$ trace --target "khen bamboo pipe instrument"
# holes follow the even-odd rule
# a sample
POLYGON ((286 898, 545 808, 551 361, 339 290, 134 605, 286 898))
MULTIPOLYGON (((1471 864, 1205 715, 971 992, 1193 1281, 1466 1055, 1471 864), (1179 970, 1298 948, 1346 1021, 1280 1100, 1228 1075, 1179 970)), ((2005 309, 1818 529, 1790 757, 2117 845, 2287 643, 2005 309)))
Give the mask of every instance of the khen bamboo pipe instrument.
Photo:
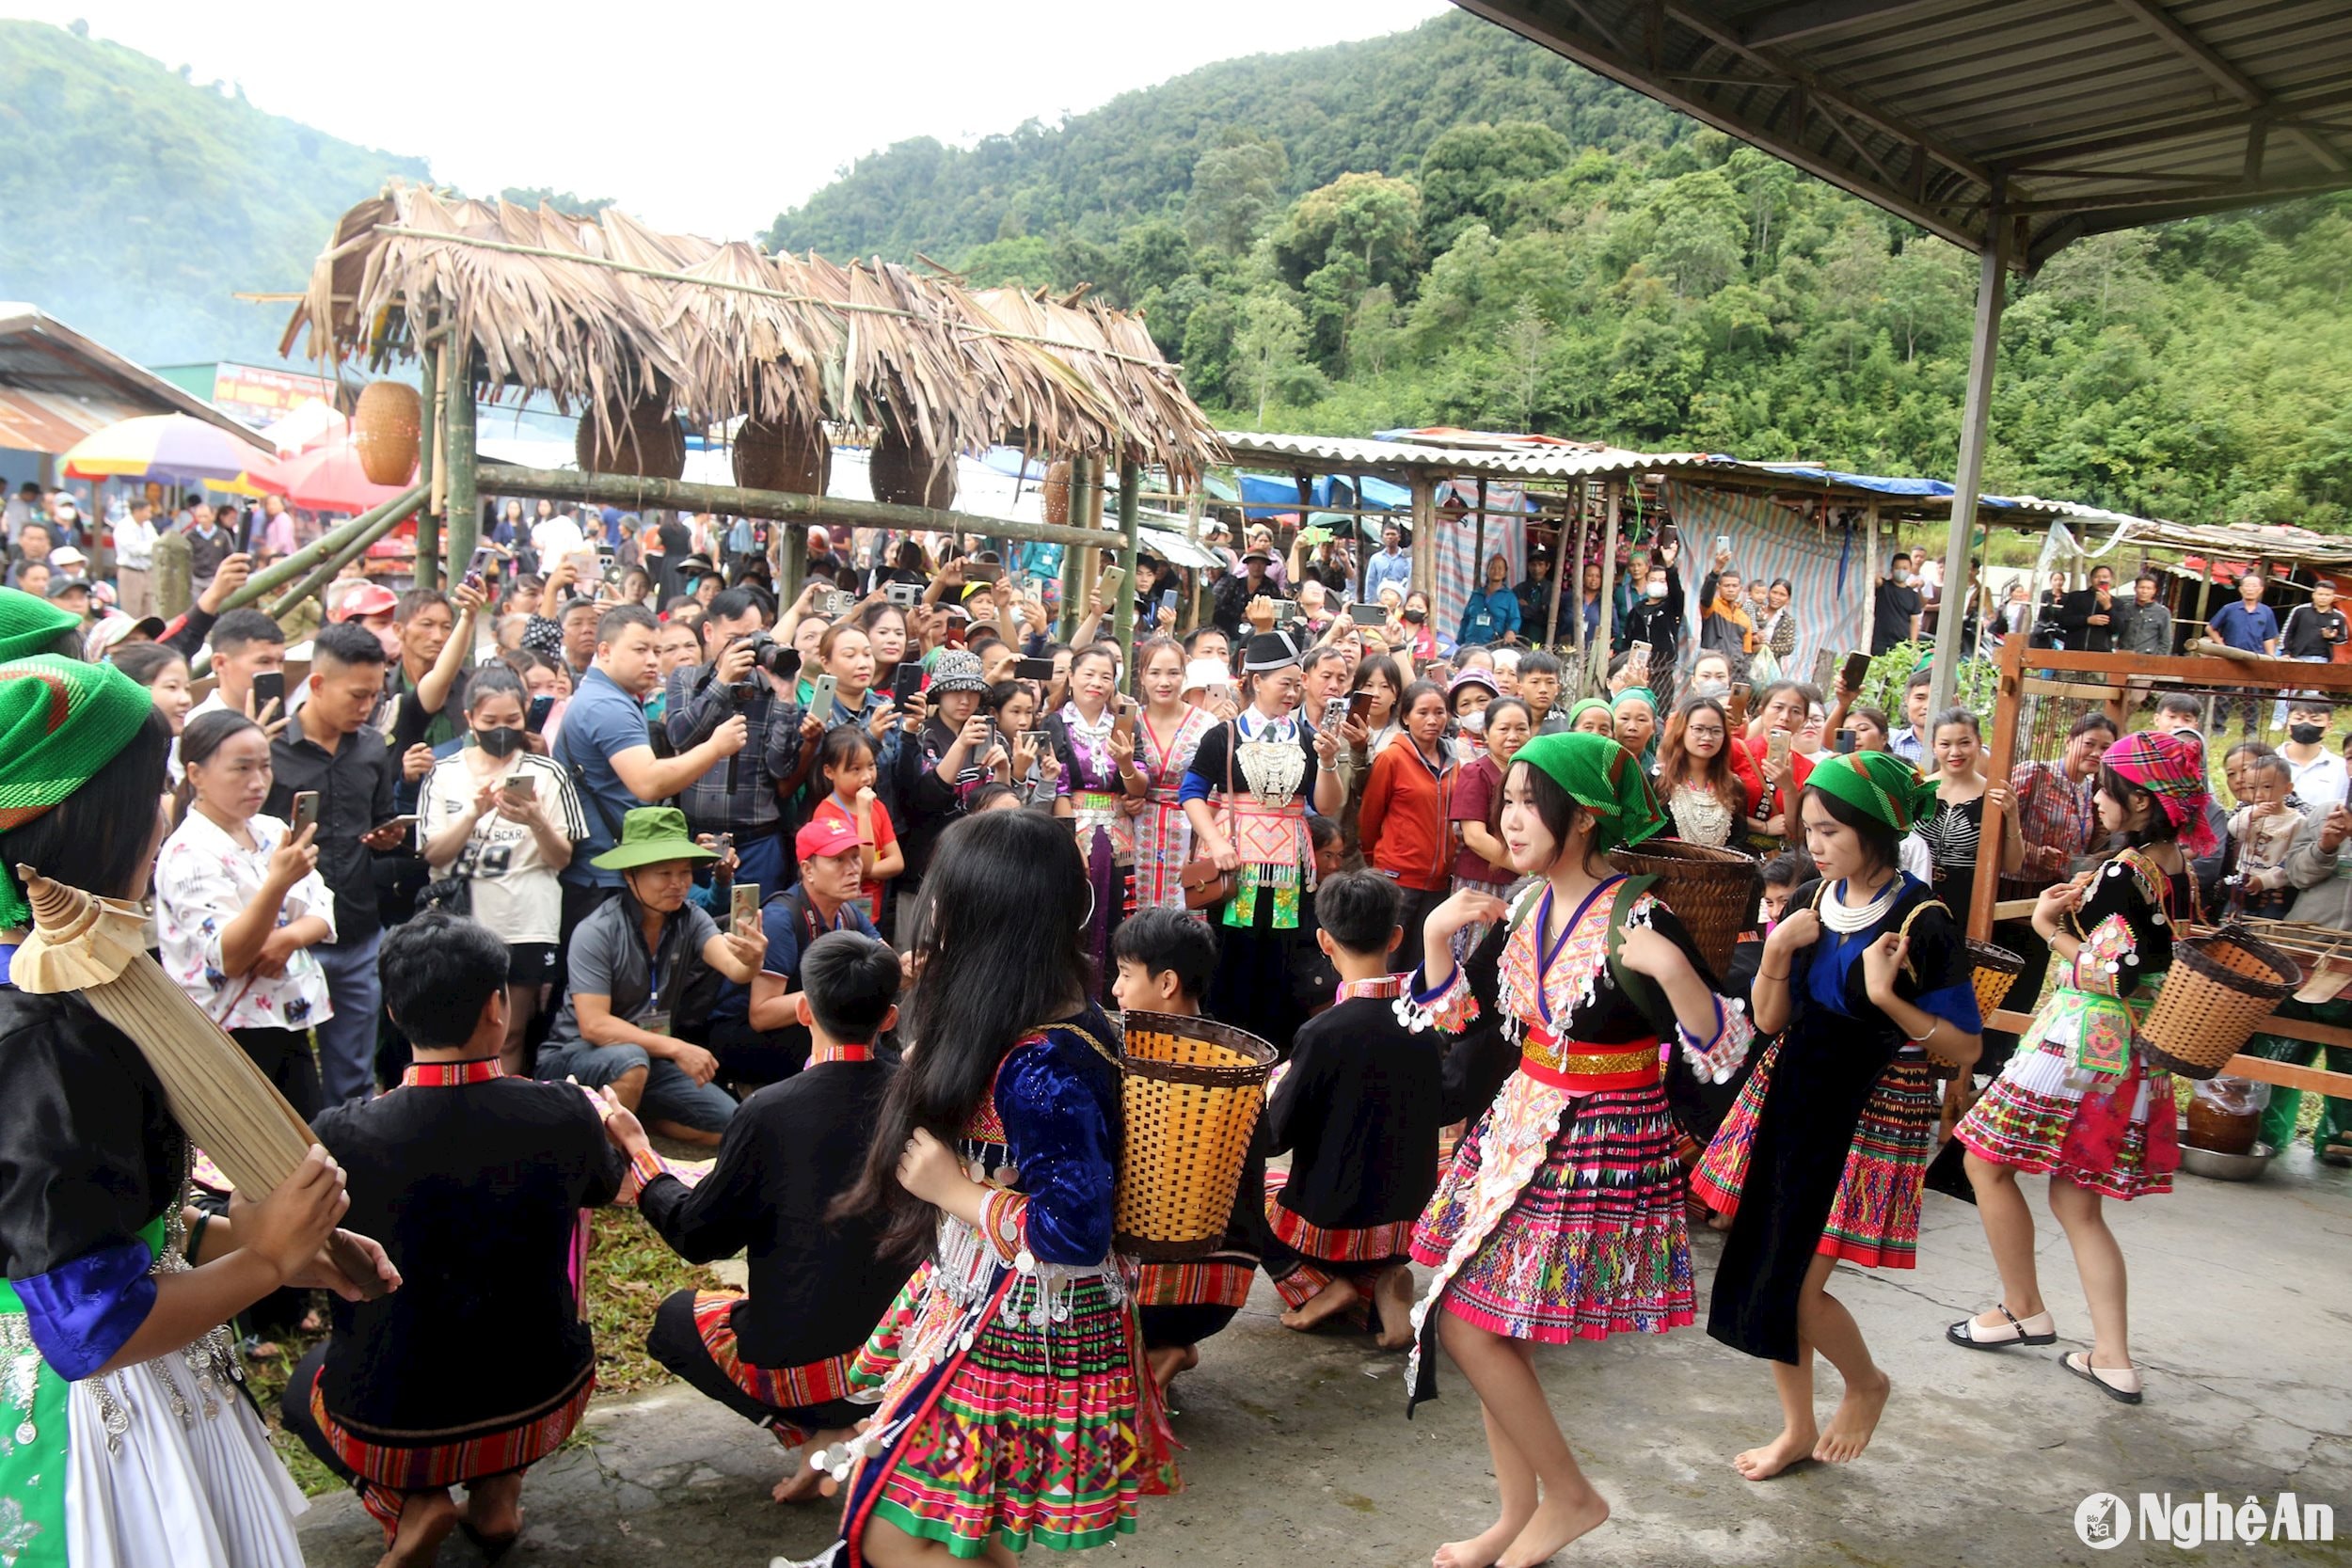
MULTIPOLYGON (((33 912, 33 929, 11 961, 10 982, 30 994, 77 993, 135 1044, 161 1082, 171 1113, 182 1128, 244 1194, 258 1199, 293 1174, 316 1140, 306 1123, 234 1039, 164 973, 144 948, 143 917, 135 908, 63 884, 21 864, 17 869, 33 912)), ((365 1255, 339 1229, 330 1235, 327 1254, 346 1279, 371 1300, 385 1293, 385 1285, 365 1255)))

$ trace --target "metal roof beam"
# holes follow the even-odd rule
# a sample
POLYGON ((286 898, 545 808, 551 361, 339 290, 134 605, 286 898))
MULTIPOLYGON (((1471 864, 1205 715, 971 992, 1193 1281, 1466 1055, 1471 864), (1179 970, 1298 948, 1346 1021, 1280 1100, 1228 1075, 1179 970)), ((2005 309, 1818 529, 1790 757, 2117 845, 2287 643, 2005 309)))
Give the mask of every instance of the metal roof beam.
POLYGON ((2298 123, 2322 111, 2333 110, 2352 102, 2352 87, 2339 87, 2314 97, 2275 103, 2267 109, 2243 108, 2183 119, 2174 114, 2162 115, 2110 135, 2070 142, 2024 144, 1994 153, 1994 161, 2005 165, 2027 159, 2058 163, 2145 147, 2150 144, 2243 129, 2258 119, 2283 125, 2298 123))
MULTIPOLYGON (((1656 69, 1645 66, 1605 41, 1584 8, 1568 0, 1541 0, 1533 6, 1506 0, 1455 0, 1464 8, 1722 131, 1764 149, 1804 171, 1848 189, 1971 251, 1980 247, 1983 238, 1950 218, 1947 203, 1919 196, 1924 181, 1915 179, 1889 186, 1864 166, 1845 162, 1793 142, 1786 128, 1729 108, 1715 97, 1681 88, 1656 69)), ((1911 140, 1926 156, 1964 177, 1973 178, 1946 152, 1915 137, 1911 140)), ((1762 68, 1785 78, 1787 73, 1769 61, 1758 61, 1762 68)), ((1780 85, 1756 81, 1756 87, 1780 85)))
POLYGON ((1908 14, 1940 8, 1946 0, 1806 0, 1803 3, 1778 6, 1766 14, 1740 22, 1738 31, 1748 46, 1758 47, 1806 40, 1864 24, 1896 21, 1908 14))
MULTIPOLYGON (((2270 94, 2218 54, 2185 24, 2153 0, 2113 0, 2114 4, 2155 33, 2188 61, 2253 109, 2265 110, 2277 107, 2270 94)), ((2282 128, 2330 169, 2341 173, 2352 167, 2352 161, 2325 138, 2290 123, 2282 128)), ((2260 125, 2248 154, 2249 170, 2258 171, 2261 159, 2260 125)))

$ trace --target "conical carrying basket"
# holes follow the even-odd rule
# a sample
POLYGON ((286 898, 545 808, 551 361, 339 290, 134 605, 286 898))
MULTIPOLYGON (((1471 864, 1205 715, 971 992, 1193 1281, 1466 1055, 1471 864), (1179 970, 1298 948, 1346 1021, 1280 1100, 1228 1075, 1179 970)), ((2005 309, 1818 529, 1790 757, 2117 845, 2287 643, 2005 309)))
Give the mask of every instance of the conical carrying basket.
POLYGON ((1263 1040, 1236 1028, 1207 1020, 1131 1010, 1125 1013, 1122 1059, 1125 1133, 1115 1207, 1116 1246, 1140 1259, 1173 1261, 1216 1251, 1227 1227, 1277 1051, 1263 1040))
POLYGON ((2140 1043, 2152 1063, 2185 1077, 2201 1080, 2213 1078, 2282 1000, 2303 985, 2301 968, 2282 951, 2255 938, 2241 926, 2228 925, 2207 937, 2185 939, 2175 943, 2172 961, 2140 1031, 2140 1043))
POLYGON ((1737 851, 1660 836, 1632 848, 1619 847, 1607 855, 1613 868, 1630 875, 1655 875, 1660 880, 1654 891, 1681 922, 1718 978, 1727 974, 1738 939, 1755 921, 1761 894, 1761 871, 1756 859, 1737 851))
MULTIPOLYGON (((1987 1020, 2001 1006, 2012 984, 2024 973, 2025 961, 2021 956, 1990 942, 1969 939, 1964 942, 1971 967, 1972 984, 1980 1013, 1987 1020)), ((2026 998, 2022 1011, 2032 1011, 2033 999, 2026 998)))

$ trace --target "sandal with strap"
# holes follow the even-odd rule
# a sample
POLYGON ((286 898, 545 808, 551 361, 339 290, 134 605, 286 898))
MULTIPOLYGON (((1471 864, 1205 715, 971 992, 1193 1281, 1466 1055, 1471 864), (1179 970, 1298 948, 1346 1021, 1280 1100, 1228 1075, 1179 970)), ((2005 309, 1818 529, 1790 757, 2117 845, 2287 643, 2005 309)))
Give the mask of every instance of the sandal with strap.
POLYGON ((2070 1373, 2092 1384, 2111 1399, 2127 1405, 2138 1405, 2144 1401, 2137 1369, 2099 1369, 2089 1362, 2088 1352, 2066 1352, 2058 1358, 2061 1366, 2070 1373))
MULTIPOLYGON (((1980 1337, 1987 1331, 1979 1328, 1972 1317, 1947 1326, 1947 1337, 1951 1343, 1973 1350, 1994 1351, 2018 1345, 2038 1346, 2053 1344, 2057 1338, 2054 1322, 2047 1310, 2022 1321, 2002 1304, 1994 1307, 2006 1319, 2009 1332, 2005 1337, 1991 1338, 1980 1337), (2028 1329, 2027 1323, 2040 1323, 2040 1329, 2028 1329)), ((1991 1332, 1999 1333, 1998 1324, 1991 1332)))

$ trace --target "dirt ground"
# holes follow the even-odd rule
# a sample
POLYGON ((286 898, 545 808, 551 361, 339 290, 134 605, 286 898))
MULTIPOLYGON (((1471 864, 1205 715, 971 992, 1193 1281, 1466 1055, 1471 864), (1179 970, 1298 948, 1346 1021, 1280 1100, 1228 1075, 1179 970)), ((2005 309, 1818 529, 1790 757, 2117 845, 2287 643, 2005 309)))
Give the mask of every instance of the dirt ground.
MULTIPOLYGON (((1614 1517, 1559 1560, 1590 1563, 2006 1568, 2153 1561, 2280 1565, 2352 1562, 2352 1171, 2321 1167, 2298 1150, 2250 1186, 2180 1177, 2176 1195, 2112 1209, 2133 1273, 2135 1352, 2146 1369, 2147 1403, 2128 1409, 2062 1372, 2051 1349, 1977 1354, 1944 1343, 1944 1325, 1994 1299, 1994 1280, 1972 1208, 1931 1193, 1915 1274, 1841 1270, 1835 1290, 1852 1307, 1897 1389, 1870 1451, 1851 1467, 1807 1466, 1758 1486, 1739 1478, 1729 1457, 1777 1428, 1768 1370, 1709 1340, 1702 1329, 1545 1351, 1538 1363, 1554 1408, 1614 1517), (2288 1489, 2336 1510, 2335 1544, 2086 1546, 2074 1528, 2077 1503, 2093 1492, 2217 1494, 2230 1508, 2288 1489)), ((1379 1354, 1367 1338, 1288 1334, 1263 1277, 1248 1307, 1174 1389, 1186 1492, 1143 1503, 1138 1530, 1103 1560, 1144 1567, 1419 1568, 1438 1542, 1475 1532, 1492 1518, 1493 1494, 1474 1397, 1451 1366, 1441 1369, 1441 1400, 1405 1419, 1402 1356, 1379 1354)), ((780 1509, 766 1499, 782 1457, 767 1435, 681 1387, 598 1403, 580 1443, 533 1470, 525 1496, 528 1528, 509 1564, 755 1568, 816 1553, 832 1538, 829 1511, 780 1509)), ((318 1498, 300 1533, 316 1568, 373 1564, 381 1537, 347 1495, 318 1498)), ((2088 1323, 2066 1244, 2034 1190, 2045 1284, 2065 1349, 2087 1345, 2088 1323)), ((1697 1241, 1702 1320, 1717 1240, 1697 1241)), ((453 1537, 442 1563, 477 1563, 474 1548, 453 1537)), ((1836 1382, 1824 1367, 1824 1415, 1836 1382)))

